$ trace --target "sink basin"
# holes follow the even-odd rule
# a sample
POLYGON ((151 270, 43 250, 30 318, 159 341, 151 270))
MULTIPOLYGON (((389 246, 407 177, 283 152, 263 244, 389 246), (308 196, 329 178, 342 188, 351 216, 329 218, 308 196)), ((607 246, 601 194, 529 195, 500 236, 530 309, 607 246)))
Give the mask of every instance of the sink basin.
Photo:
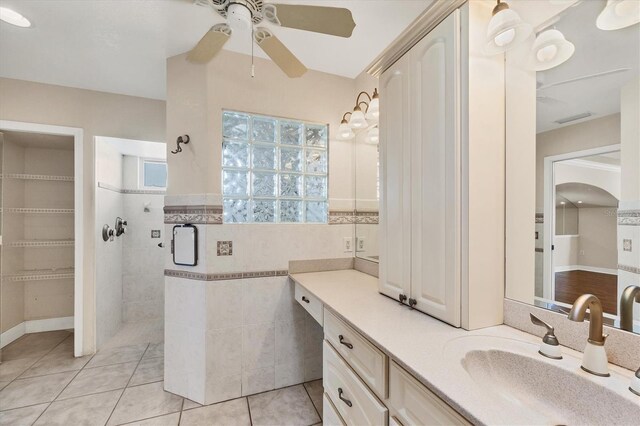
POLYGON ((496 423, 514 423, 515 418, 519 424, 572 425, 625 425, 640 424, 640 398, 627 390, 633 373, 613 366, 610 378, 592 376, 580 369, 581 359, 566 353, 572 351, 565 349, 564 360, 550 360, 538 354, 537 344, 506 338, 491 336, 467 336, 450 341, 445 347, 445 356, 460 359, 460 378, 486 400, 485 406, 493 412, 496 423))

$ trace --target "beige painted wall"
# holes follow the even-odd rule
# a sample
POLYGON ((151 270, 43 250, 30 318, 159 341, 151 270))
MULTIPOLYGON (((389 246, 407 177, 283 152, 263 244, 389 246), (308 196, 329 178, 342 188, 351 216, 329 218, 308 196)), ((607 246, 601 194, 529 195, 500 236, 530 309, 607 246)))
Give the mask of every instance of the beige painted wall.
MULTIPOLYGON (((86 253, 93 253, 97 242, 94 230, 95 225, 94 196, 94 136, 106 136, 140 140, 165 141, 165 102, 161 101, 51 85, 4 78, 0 78, 0 119, 83 128, 84 132, 84 205, 85 219, 84 230, 85 236, 84 243, 86 253)), ((95 267, 94 256, 85 256, 85 263, 83 267, 85 320, 84 327, 84 353, 92 353, 95 348, 95 267)))
POLYGON ((616 144, 620 144, 620 113, 607 116, 541 133, 537 134, 536 145, 536 212, 542 213, 544 209, 544 161, 545 157, 616 144))
POLYGON ((621 89, 621 159, 622 177, 621 200, 628 201, 640 201, 640 78, 634 80, 621 89))
POLYGON ((614 209, 606 207, 598 208, 579 208, 579 243, 578 264, 585 266, 617 270, 618 266, 617 237, 617 215, 612 213, 614 209))
POLYGON ((250 77, 250 56, 222 50, 208 65, 198 65, 187 62, 184 54, 167 59, 167 159, 170 168, 167 195, 208 193, 221 194, 221 186, 222 110, 228 109, 330 124, 329 163, 330 186, 329 193, 332 209, 340 208, 341 200, 353 200, 353 178, 352 173, 353 143, 335 140, 342 113, 353 108, 355 85, 355 80, 310 70, 302 78, 290 79, 269 60, 255 58, 255 78, 250 77), (169 151, 175 149, 175 139, 182 134, 190 134, 191 142, 183 147, 183 152, 173 156, 169 151))

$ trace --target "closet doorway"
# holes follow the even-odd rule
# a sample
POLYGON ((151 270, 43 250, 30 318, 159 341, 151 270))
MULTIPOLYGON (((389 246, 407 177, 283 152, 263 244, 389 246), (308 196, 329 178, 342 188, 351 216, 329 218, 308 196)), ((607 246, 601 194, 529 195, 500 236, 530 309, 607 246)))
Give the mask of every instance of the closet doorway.
POLYGON ((0 262, 0 348, 31 333, 61 330, 74 331, 73 350, 75 356, 81 356, 83 345, 83 208, 82 178, 83 174, 83 129, 0 120, 0 141, 2 145, 1 179, 0 262))

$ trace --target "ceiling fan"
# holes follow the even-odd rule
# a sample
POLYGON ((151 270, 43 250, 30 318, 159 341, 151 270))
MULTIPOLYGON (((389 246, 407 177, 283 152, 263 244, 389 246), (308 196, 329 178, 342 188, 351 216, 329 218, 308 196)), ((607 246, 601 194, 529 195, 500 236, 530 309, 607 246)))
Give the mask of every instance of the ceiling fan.
POLYGON ((213 26, 187 55, 187 60, 196 63, 207 63, 220 51, 234 31, 240 33, 251 31, 253 40, 273 61, 288 76, 292 78, 301 76, 308 70, 296 57, 268 28, 256 26, 262 22, 268 22, 275 25, 347 38, 351 36, 355 25, 350 9, 342 8, 321 6, 265 3, 261 0, 190 0, 198 5, 211 7, 215 12, 226 19, 226 23, 220 23, 213 26))

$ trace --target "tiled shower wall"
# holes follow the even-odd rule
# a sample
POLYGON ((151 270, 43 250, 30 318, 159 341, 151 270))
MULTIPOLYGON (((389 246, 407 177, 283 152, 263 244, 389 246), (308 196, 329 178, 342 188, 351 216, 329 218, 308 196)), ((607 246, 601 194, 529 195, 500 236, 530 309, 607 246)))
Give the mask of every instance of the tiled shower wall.
POLYGON ((164 264, 163 249, 157 245, 164 241, 163 209, 164 195, 160 194, 140 194, 124 193, 124 217, 128 222, 127 232, 123 239, 122 299, 123 317, 124 322, 163 318, 164 312, 164 264), (152 233, 155 229, 160 232, 160 238, 152 238, 152 233))
MULTIPOLYGON (((286 276, 289 260, 352 257, 353 253, 343 251, 343 237, 352 237, 354 225, 268 224, 221 225, 218 196, 167 196, 166 205, 189 205, 195 208, 192 215, 165 215, 165 222, 195 223, 198 229, 199 263, 194 267, 181 267, 173 264, 171 254, 167 249, 165 287, 165 389, 201 403, 211 403, 291 385, 322 377, 322 329, 295 300, 293 283, 286 276), (218 255, 218 241, 232 241, 232 256, 218 255)), ((169 242, 174 223, 165 223, 165 232, 169 242)))

